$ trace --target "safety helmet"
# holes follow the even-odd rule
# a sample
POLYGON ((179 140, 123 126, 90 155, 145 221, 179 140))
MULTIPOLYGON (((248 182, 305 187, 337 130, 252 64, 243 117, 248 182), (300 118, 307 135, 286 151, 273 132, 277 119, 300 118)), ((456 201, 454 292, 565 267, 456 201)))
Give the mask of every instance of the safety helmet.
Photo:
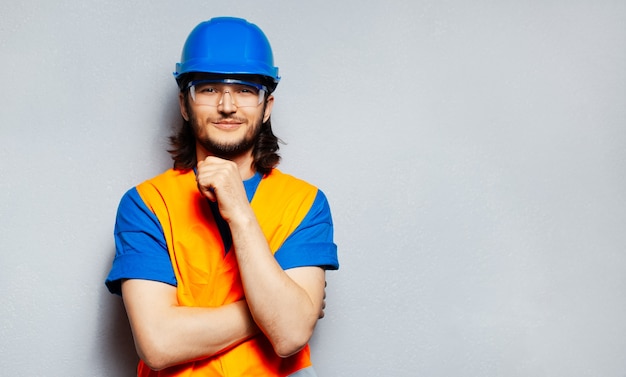
POLYGON ((262 76, 270 92, 274 90, 279 81, 278 68, 274 66, 273 54, 269 41, 261 29, 255 25, 241 18, 225 17, 217 17, 201 23, 195 27, 189 35, 182 50, 181 61, 177 63, 174 75, 180 88, 183 88, 190 73, 201 73, 221 75, 253 75, 262 76))

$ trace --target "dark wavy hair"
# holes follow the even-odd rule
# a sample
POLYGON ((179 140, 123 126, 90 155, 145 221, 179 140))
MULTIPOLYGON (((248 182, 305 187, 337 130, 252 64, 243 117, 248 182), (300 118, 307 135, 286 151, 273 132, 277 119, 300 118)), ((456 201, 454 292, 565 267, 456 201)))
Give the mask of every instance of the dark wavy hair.
MULTIPOLYGON (((258 172, 264 175, 269 174, 273 168, 277 166, 280 161, 280 157, 278 153, 280 139, 274 135, 271 125, 271 115, 266 122, 262 123, 259 134, 253 148, 253 168, 258 172)), ((189 170, 195 168, 197 164, 196 147, 196 140, 194 132, 190 122, 184 119, 179 130, 169 137, 171 147, 168 151, 174 161, 173 168, 177 170, 189 170)), ((184 92, 184 97, 185 105, 189 114, 191 114, 188 92, 184 92)))

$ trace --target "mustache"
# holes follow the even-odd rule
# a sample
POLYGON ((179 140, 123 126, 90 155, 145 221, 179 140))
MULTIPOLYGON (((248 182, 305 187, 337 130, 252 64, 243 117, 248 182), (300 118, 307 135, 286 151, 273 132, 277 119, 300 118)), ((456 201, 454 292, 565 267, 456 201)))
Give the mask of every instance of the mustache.
POLYGON ((210 118, 208 120, 212 123, 231 122, 241 123, 245 123, 248 121, 244 118, 235 116, 230 116, 226 117, 210 118))

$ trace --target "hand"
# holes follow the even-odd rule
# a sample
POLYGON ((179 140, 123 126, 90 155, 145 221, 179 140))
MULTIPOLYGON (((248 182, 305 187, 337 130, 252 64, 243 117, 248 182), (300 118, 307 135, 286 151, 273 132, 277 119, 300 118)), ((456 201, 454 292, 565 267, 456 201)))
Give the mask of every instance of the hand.
POLYGON ((220 212, 223 218, 227 221, 238 215, 251 212, 243 183, 237 164, 232 161, 223 159, 216 157, 210 156, 199 162, 197 166, 197 174, 196 178, 199 191, 208 199, 214 202, 218 202, 220 212))

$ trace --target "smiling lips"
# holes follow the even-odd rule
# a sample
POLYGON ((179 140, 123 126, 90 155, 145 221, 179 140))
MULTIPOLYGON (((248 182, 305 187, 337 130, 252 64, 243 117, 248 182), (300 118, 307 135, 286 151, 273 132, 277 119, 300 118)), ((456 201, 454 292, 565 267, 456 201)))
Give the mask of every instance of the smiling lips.
POLYGON ((213 124, 217 127, 222 129, 229 130, 235 129, 239 127, 240 125, 244 123, 244 121, 235 119, 219 119, 211 122, 213 124))

